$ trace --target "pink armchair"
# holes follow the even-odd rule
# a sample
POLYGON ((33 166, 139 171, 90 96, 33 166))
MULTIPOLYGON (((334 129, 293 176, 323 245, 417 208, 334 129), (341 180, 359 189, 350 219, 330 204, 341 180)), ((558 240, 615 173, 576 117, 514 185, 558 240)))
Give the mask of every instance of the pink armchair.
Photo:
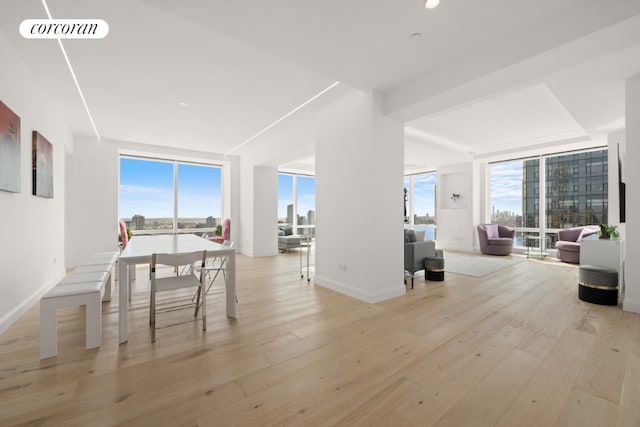
POLYGON ((125 223, 123 220, 119 220, 119 224, 121 239, 121 249, 124 250, 128 244, 128 237, 127 228, 125 223))
POLYGON ((223 222, 222 227, 221 236, 216 236, 208 237, 210 238, 208 239, 221 244, 225 241, 231 240, 230 239, 230 219, 226 218, 223 222))

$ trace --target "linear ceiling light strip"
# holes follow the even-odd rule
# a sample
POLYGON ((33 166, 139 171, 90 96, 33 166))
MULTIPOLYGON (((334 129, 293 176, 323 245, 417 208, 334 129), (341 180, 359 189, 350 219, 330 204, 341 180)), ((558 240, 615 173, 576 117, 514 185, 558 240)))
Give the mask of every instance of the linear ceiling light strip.
POLYGON ((274 126, 280 122, 284 120, 296 112, 324 94, 339 84, 341 82, 337 81, 331 85, 297 107, 272 123, 254 135, 231 150, 225 154, 228 155, 232 153, 253 140, 274 126))
MULTIPOLYGON (((79 84, 74 71, 67 54, 60 38, 56 38, 71 74, 75 84, 80 96, 82 102, 87 113, 92 126, 99 141, 101 139, 98 131, 90 111, 87 104, 84 96, 79 84)), ((42 3, 49 19, 53 19, 48 7, 46 0, 42 0, 42 3)))

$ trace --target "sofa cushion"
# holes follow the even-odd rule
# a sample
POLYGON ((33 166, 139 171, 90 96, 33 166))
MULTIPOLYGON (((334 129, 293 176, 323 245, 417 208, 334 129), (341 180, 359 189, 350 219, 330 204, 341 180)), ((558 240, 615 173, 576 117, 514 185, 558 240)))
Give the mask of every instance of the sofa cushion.
POLYGON ((499 232, 498 225, 496 224, 487 224, 486 223, 485 228, 487 234, 487 238, 491 240, 492 239, 497 239, 501 236, 499 236, 499 232))
POLYGON ((491 238, 488 242, 489 245, 496 246, 510 246, 513 244, 513 240, 510 238, 491 238))
POLYGON ((556 244, 556 249, 572 252, 579 252, 580 250, 580 243, 567 241, 557 241, 556 244))

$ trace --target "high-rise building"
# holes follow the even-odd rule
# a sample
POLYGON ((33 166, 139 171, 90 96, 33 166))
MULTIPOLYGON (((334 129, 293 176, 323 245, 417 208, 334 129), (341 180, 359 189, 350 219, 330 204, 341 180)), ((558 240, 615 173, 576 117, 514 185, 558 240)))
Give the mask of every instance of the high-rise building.
POLYGON ((134 215, 132 218, 132 223, 133 227, 132 228, 136 230, 143 230, 145 225, 145 217, 141 215, 134 215))
POLYGON ((287 223, 291 225, 293 224, 294 216, 294 209, 293 204, 289 204, 288 206, 287 204, 287 223))
MULTIPOLYGON (((608 223, 608 150, 600 150, 549 157, 545 158, 545 180, 546 228, 562 229, 582 225, 608 223)), ((539 160, 525 160, 523 171, 523 227, 539 228, 539 160)))

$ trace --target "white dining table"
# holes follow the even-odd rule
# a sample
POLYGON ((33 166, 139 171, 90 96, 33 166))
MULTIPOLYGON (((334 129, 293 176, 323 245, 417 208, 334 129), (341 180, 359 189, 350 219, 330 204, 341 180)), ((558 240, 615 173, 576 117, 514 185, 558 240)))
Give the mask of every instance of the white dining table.
POLYGON ((120 255, 119 260, 119 340, 121 344, 128 341, 129 276, 129 265, 146 264, 151 262, 152 254, 157 253, 166 253, 175 254, 206 250, 208 257, 218 256, 227 258, 226 313, 228 317, 235 318, 236 314, 235 298, 236 294, 235 269, 235 258, 236 250, 226 246, 192 234, 173 234, 167 235, 134 236, 120 255))

